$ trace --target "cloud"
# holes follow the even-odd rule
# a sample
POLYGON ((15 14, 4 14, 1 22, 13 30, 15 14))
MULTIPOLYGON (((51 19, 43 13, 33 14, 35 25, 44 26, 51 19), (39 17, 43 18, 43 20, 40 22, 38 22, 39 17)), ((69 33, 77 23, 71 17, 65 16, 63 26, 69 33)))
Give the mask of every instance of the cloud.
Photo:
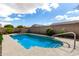
POLYGON ((58 20, 63 20, 67 18, 67 16, 65 15, 59 15, 54 18, 58 20))
POLYGON ((69 11, 65 14, 70 14, 79 13, 79 10, 75 9, 76 10, 69 11))
POLYGON ((11 21, 18 20, 20 20, 20 18, 18 18, 23 16, 21 15, 18 14, 32 14, 37 12, 35 11, 38 9, 49 11, 52 11, 50 10, 55 9, 59 7, 59 4, 54 2, 52 3, 0 3, 0 16, 5 18, 1 18, 0 21, 1 21, 0 24, 4 25, 7 24, 11 24, 11 21), (9 15, 13 14, 11 13, 15 13, 19 15, 17 16, 19 17, 13 18, 9 17, 9 15))
POLYGON ((59 4, 55 2, 56 3, 53 3, 50 5, 54 7, 52 8, 56 8, 55 9, 59 7, 59 4))
POLYGON ((9 22, 0 22, 1 26, 7 25, 8 24, 12 24, 9 22))
POLYGON ((70 20, 72 21, 75 20, 79 20, 79 16, 76 16, 67 18, 65 19, 70 20))
POLYGON ((59 4, 57 3, 53 3, 47 4, 49 3, 46 3, 42 4, 39 8, 43 10, 51 11, 53 7, 55 9, 59 7, 59 4))
POLYGON ((7 16, 15 12, 13 9, 8 6, 7 6, 4 4, 0 4, 0 16, 6 17, 7 16))
POLYGON ((16 20, 21 20, 21 19, 17 17, 15 18, 7 17, 2 20, 0 21, 10 22, 16 20))
POLYGON ((60 20, 65 21, 70 21, 68 20, 72 21, 75 20, 79 20, 79 10, 75 9, 76 10, 72 10, 65 13, 67 14, 62 15, 58 15, 54 18, 57 20, 59 20, 62 21, 60 20))
POLYGON ((26 14, 24 13, 29 14, 36 13, 36 10, 39 9, 46 10, 47 11, 51 11, 53 7, 54 8, 60 7, 59 6, 59 4, 54 2, 52 3, 8 3, 0 4, 0 9, 3 9, 0 11, 0 15, 3 14, 4 15, 8 15, 12 13, 23 13, 26 14), (5 13, 6 14, 3 13, 4 11, 5 13))
POLYGON ((13 19, 9 17, 5 18, 1 21, 7 21, 5 22, 13 21, 13 19))
POLYGON ((11 22, 15 20, 20 20, 22 19, 15 17, 17 18, 13 18, 8 17, 4 18, 1 18, 0 20, 0 24, 3 26, 9 24, 13 24, 11 22), (1 21, 1 19, 2 19, 2 20, 1 21))
POLYGON ((73 16, 69 17, 66 15, 62 16, 64 15, 59 15, 55 17, 56 20, 65 21, 63 20, 68 21, 79 20, 79 16, 73 16))
POLYGON ((17 15, 18 17, 22 17, 22 15, 20 14, 17 15))

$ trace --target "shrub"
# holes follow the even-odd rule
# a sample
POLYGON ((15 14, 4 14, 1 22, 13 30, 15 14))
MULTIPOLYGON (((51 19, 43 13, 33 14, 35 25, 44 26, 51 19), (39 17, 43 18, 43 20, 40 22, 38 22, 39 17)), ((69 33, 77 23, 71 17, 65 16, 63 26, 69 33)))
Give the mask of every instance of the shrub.
POLYGON ((14 28, 14 26, 12 25, 5 25, 4 28, 14 28))
POLYGON ((47 29, 46 32, 47 35, 51 36, 56 33, 54 31, 53 29, 47 29))
POLYGON ((18 26, 16 27, 18 28, 24 28, 24 26, 20 25, 18 26))
POLYGON ((13 32, 13 28, 5 28, 6 32, 10 34, 13 32))
POLYGON ((0 35, 0 45, 2 42, 3 38, 1 34, 0 35))
POLYGON ((13 32, 14 26, 12 25, 6 25, 4 26, 6 33, 10 33, 9 34, 13 32))

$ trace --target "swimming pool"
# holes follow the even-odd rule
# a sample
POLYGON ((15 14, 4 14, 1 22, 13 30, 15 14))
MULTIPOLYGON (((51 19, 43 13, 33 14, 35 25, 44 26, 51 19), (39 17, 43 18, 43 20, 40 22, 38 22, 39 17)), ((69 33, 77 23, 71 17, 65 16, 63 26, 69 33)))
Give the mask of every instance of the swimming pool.
POLYGON ((47 36, 43 36, 31 34, 13 34, 15 35, 10 35, 14 40, 18 40, 16 41, 23 46, 23 47, 28 49, 35 46, 39 47, 48 48, 58 48, 62 46, 63 44, 64 43, 58 40, 47 36))

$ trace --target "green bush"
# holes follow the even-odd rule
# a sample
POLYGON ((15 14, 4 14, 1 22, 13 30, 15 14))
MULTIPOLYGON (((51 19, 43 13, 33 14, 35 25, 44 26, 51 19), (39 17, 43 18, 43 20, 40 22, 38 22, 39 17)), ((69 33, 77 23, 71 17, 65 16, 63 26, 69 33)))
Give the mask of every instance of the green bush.
POLYGON ((0 35, 0 45, 2 42, 3 38, 1 34, 0 35))
POLYGON ((12 25, 5 25, 4 28, 14 28, 14 26, 12 25))
POLYGON ((6 31, 6 33, 10 33, 9 34, 13 32, 14 26, 12 25, 5 25, 4 27, 6 31))
POLYGON ((24 28, 24 26, 20 25, 18 26, 16 27, 18 28, 24 28))
POLYGON ((47 29, 46 32, 47 35, 51 36, 56 33, 54 31, 53 29, 47 29))
POLYGON ((13 28, 5 28, 6 32, 10 34, 11 33, 13 32, 13 28))

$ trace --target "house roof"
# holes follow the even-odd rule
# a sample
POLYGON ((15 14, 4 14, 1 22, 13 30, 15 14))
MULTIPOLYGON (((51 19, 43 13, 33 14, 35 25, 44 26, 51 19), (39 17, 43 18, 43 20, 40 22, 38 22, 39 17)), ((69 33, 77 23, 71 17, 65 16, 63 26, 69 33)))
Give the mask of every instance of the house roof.
POLYGON ((57 25, 68 24, 79 23, 79 20, 75 20, 73 21, 68 21, 64 22, 54 23, 51 25, 57 25))

